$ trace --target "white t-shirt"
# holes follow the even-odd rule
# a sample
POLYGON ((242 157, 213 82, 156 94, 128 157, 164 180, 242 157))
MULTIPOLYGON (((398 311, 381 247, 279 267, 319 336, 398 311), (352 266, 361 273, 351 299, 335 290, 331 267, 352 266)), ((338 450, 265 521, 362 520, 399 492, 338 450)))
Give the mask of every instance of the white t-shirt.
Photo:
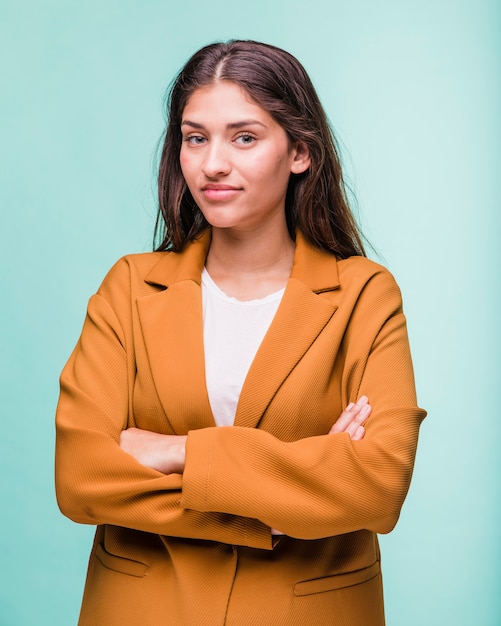
POLYGON ((251 364, 276 312, 282 297, 284 289, 259 299, 247 301, 241 301, 227 295, 218 287, 204 267, 202 275, 203 321, 206 381, 209 399, 216 425, 221 426, 233 425, 238 402, 242 387, 251 364))

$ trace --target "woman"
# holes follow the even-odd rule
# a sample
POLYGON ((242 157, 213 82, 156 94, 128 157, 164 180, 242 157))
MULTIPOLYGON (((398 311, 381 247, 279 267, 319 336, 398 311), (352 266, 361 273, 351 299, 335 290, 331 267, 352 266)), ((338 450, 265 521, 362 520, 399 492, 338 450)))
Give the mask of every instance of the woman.
POLYGON ((159 176, 158 248, 155 253, 127 256, 115 265, 91 300, 81 337, 62 374, 57 419, 56 487, 62 513, 80 523, 97 524, 80 619, 82 625, 295 625, 384 625, 382 586, 376 533, 388 533, 395 525, 411 479, 419 425, 425 414, 417 405, 400 291, 388 271, 365 258, 362 241, 346 201, 339 161, 325 115, 310 80, 297 60, 282 50, 257 42, 236 41, 204 47, 190 59, 173 84, 159 176))

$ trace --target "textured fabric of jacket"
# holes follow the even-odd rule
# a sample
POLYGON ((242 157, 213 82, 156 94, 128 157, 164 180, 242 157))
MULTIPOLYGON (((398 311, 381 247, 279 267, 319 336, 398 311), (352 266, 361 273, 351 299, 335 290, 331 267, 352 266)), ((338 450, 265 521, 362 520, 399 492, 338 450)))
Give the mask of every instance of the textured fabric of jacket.
POLYGON ((426 413, 417 407, 410 353, 399 288, 388 270, 362 257, 341 260, 311 247, 298 232, 293 268, 280 306, 248 372, 238 404, 234 427, 216 427, 205 387, 202 318, 201 275, 210 241, 209 230, 181 253, 165 252, 132 255, 117 261, 90 302, 81 337, 61 375, 61 393, 57 412, 56 485, 58 501, 63 513, 77 522, 97 525, 80 618, 81 626, 278 626, 282 625, 379 626, 385 624, 377 533, 387 533, 395 526, 410 483, 420 423, 426 413), (185 474, 165 475, 141 465, 118 447, 120 431, 131 426, 167 434, 188 434, 185 474), (373 408, 363 441, 352 441, 348 434, 326 434, 345 406, 365 393, 373 408), (271 528, 280 530, 285 536, 271 535, 271 528))

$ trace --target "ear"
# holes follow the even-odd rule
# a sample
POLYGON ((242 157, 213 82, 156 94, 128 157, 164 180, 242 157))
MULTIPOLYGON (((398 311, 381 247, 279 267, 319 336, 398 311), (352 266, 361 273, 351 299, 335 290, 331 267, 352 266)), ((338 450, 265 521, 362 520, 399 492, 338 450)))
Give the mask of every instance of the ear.
POLYGON ((305 142, 300 141, 293 147, 293 159, 291 165, 291 173, 296 174, 300 174, 304 172, 309 168, 311 164, 311 160, 308 148, 305 142))

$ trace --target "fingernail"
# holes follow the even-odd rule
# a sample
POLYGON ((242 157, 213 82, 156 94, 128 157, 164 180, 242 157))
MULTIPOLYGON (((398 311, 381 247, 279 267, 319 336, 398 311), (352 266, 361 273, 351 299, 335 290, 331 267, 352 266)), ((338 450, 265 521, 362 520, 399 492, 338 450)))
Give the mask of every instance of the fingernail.
POLYGON ((360 410, 360 414, 364 417, 366 416, 370 413, 371 409, 370 405, 366 404, 360 410))
POLYGON ((359 405, 367 403, 368 399, 368 397, 364 395, 360 397, 357 402, 357 405, 359 405))

